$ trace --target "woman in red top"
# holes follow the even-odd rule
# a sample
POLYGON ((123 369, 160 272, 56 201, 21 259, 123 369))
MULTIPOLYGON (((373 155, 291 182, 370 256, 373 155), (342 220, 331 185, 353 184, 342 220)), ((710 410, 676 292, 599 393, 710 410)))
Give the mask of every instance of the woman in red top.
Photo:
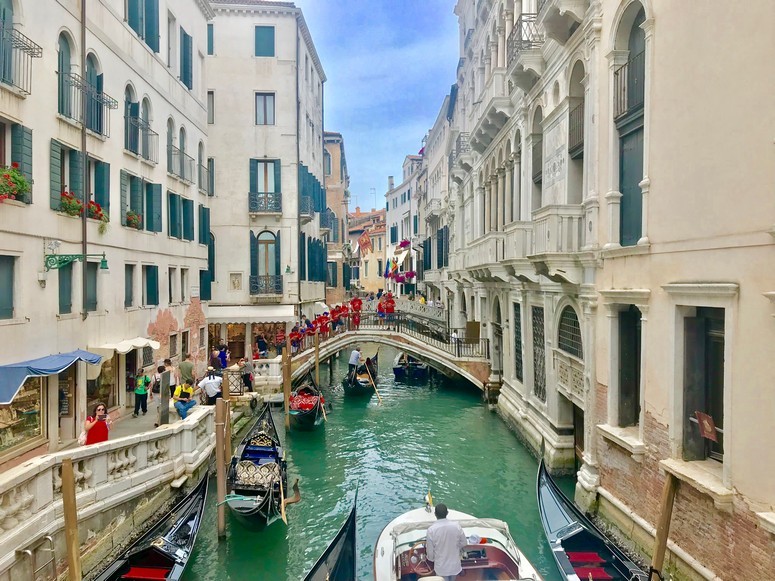
POLYGON ((107 411, 106 405, 102 403, 96 403, 93 414, 87 418, 84 424, 84 430, 86 433, 86 445, 100 443, 108 440, 109 432, 111 423, 107 411))
POLYGON ((349 302, 351 303, 351 307, 354 312, 360 312, 362 307, 362 301, 359 297, 355 297, 349 302))

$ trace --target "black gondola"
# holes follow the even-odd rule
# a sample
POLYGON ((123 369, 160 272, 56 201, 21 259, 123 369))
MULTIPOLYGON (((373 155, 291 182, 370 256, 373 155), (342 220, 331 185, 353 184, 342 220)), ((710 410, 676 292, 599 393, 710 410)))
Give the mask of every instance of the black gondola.
POLYGON ((198 485, 151 529, 133 544, 95 580, 106 581, 158 579, 168 581, 177 581, 181 578, 191 555, 202 519, 207 494, 208 480, 206 475, 198 485))
POLYGON ((404 352, 399 352, 393 362, 393 371, 396 379, 414 380, 415 379, 427 379, 429 372, 429 368, 427 364, 420 360, 404 352))
POLYGON ((370 395, 374 393, 374 388, 372 384, 372 380, 376 381, 378 361, 378 353, 372 357, 366 359, 365 363, 357 367, 355 375, 348 374, 343 378, 342 383, 346 395, 370 395))
POLYGON ((309 431, 320 425, 323 421, 323 410, 324 400, 310 370, 290 396, 289 422, 292 429, 309 431))
POLYGON ((304 581, 351 581, 356 579, 356 514, 357 494, 353 506, 348 517, 337 534, 321 556, 304 578, 304 581))
POLYGON ((539 469, 537 480, 537 489, 540 517, 555 560, 561 573, 569 581, 605 580, 616 581, 646 581, 649 576, 634 563, 586 517, 560 489, 548 473, 542 460, 539 469))
POLYGON ((283 450, 279 440, 269 404, 267 402, 254 424, 240 443, 231 460, 227 479, 230 492, 226 497, 226 504, 234 515, 246 525, 257 528, 262 528, 271 524, 281 517, 282 495, 287 492, 287 468, 283 450))

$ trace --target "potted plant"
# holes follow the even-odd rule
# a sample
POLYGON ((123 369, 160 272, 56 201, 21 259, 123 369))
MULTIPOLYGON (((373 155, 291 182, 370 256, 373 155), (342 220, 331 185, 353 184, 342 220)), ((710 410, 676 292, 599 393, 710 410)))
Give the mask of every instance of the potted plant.
POLYGON ((0 169, 0 202, 8 199, 21 201, 27 203, 27 194, 30 192, 30 184, 26 177, 20 170, 18 162, 13 162, 11 167, 4 167, 0 169))
POLYGON ((60 199, 60 211, 71 216, 80 216, 83 212, 83 203, 71 192, 66 190, 62 192, 60 199))
POLYGON ((410 243, 411 242, 407 239, 403 239, 398 243, 399 248, 403 249, 409 247, 410 243))
POLYGON ((104 212, 100 204, 92 200, 87 203, 87 215, 88 217, 99 221, 98 232, 103 235, 107 229, 109 218, 108 214, 104 212))
POLYGON ((129 210, 126 215, 126 225, 132 228, 139 230, 142 228, 142 215, 139 214, 133 211, 129 210))

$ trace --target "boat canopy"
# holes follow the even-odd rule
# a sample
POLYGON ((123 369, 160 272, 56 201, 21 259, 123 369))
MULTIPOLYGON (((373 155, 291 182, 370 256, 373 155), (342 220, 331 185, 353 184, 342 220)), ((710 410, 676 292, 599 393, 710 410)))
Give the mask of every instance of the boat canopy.
MULTIPOLYGON (((494 529, 504 535, 509 536, 508 524, 498 519, 485 518, 479 519, 470 519, 454 520, 463 528, 485 528, 494 529)), ((399 523, 394 526, 391 532, 391 536, 395 539, 400 535, 416 531, 426 531, 436 520, 429 520, 427 521, 419 521, 399 523)))

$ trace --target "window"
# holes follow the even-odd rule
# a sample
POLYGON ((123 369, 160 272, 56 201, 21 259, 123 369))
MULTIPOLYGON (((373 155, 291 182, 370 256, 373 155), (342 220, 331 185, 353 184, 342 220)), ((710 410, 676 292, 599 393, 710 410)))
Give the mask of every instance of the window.
POLYGON ((327 286, 332 287, 336 287, 338 284, 338 266, 336 262, 327 262, 327 286))
POLYGON ((175 334, 170 335, 169 348, 169 357, 172 358, 179 356, 178 347, 178 336, 179 335, 175 334))
POLYGON ((619 336, 618 340, 619 354, 618 374, 619 378, 619 395, 618 426, 625 427, 638 425, 640 413, 641 351, 641 313, 633 304, 625 311, 619 312, 618 321, 619 336))
POLYGON ((181 26, 180 31, 180 79, 188 89, 193 89, 193 49, 192 38, 181 26))
POLYGON ((168 272, 168 303, 172 304, 176 303, 176 285, 177 273, 176 268, 169 267, 168 272))
POLYGON ((210 56, 214 55, 214 27, 213 23, 207 23, 207 55, 210 56))
POLYGON ((256 93, 256 125, 275 125, 275 95, 272 93, 256 93))
POLYGON ((279 193, 281 190, 281 164, 280 160, 270 160, 270 161, 250 159, 250 191, 261 193, 279 193))
POLYGON ((703 460, 707 458, 723 461, 724 449, 723 427, 724 423, 724 384, 725 308, 696 308, 695 316, 684 318, 684 415, 683 454, 685 460, 703 460), (717 441, 705 438, 701 435, 696 411, 711 417, 715 428, 717 441))
MULTIPOLYGON (((180 282, 180 286, 181 302, 186 302, 188 296, 189 274, 189 270, 182 267, 181 271, 180 282)), ((184 354, 187 350, 184 347, 184 354)))
POLYGON ((272 26, 255 26, 255 56, 260 57, 275 57, 275 28, 272 26))
POLYGON ((265 231, 258 234, 257 243, 258 250, 256 258, 256 262, 257 270, 259 275, 274 275, 278 274, 275 263, 275 236, 270 232, 265 231))
POLYGON ((559 324, 558 339, 558 347, 563 351, 580 359, 583 359, 583 349, 582 340, 579 322, 576 313, 572 307, 566 306, 562 312, 559 324))
POLYGON ((201 327, 199 330, 199 348, 201 349, 205 347, 206 329, 205 327, 201 327))
POLYGON ((214 124, 214 91, 210 90, 207 93, 207 120, 208 124, 214 124))
POLYGON ((63 33, 59 35, 58 44, 58 64, 57 68, 58 78, 58 113, 66 117, 72 117, 74 104, 73 93, 73 85, 71 76, 71 46, 66 35, 63 33))
POLYGON ((168 200, 168 233, 170 237, 177 238, 182 238, 182 208, 181 199, 179 195, 169 191, 167 192, 168 200))
POLYGON ((181 354, 184 356, 189 353, 189 331, 183 331, 181 334, 181 354))
POLYGON ((208 196, 215 196, 215 159, 211 157, 208 160, 208 175, 209 181, 208 196))
POLYGON ((127 5, 127 20, 129 25, 148 46, 155 52, 159 52, 159 17, 158 0, 128 0, 127 5))
POLYGON ((382 276, 381 275, 383 272, 383 260, 379 259, 377 262, 377 270, 378 276, 382 276))
POLYGON ((381 236, 377 238, 378 250, 379 251, 383 250, 382 249, 382 240, 381 236))
POLYGON ((104 80, 103 75, 99 70, 97 60, 94 54, 88 54, 86 61, 86 86, 81 91, 85 89, 88 93, 88 97, 81 96, 87 99, 86 110, 86 128, 98 134, 107 134, 103 104, 104 100, 103 91, 104 80))
POLYGON ((324 151, 324 173, 327 177, 331 175, 331 156, 329 152, 328 151, 324 151))
POLYGON ((414 214, 413 219, 413 234, 417 235, 419 228, 419 216, 414 214))
POLYGON ((87 313, 97 311, 98 301, 97 277, 98 273, 99 263, 95 262, 89 262, 85 265, 87 270, 86 275, 86 302, 85 304, 87 313))
POLYGON ((534 386, 533 391, 535 396, 542 402, 546 401, 545 349, 544 328, 544 308, 533 306, 532 311, 533 356, 534 386))
POLYGON ((59 292, 59 314, 70 314, 72 311, 72 290, 73 268, 73 264, 71 263, 59 268, 58 272, 59 292))
POLYGON ((521 303, 514 303, 514 316, 513 320, 514 328, 514 349, 515 371, 515 376, 519 381, 523 381, 524 376, 523 363, 522 332, 522 325, 521 303))
POLYGON ((134 306, 134 287, 135 265, 131 264, 125 264, 125 295, 124 304, 125 308, 130 308, 134 306))
POLYGON ((168 13, 168 27, 167 38, 168 42, 167 51, 167 65, 169 69, 173 70, 177 59, 177 26, 175 17, 170 13, 168 13))
POLYGON ((158 266, 154 265, 143 265, 143 304, 146 306, 157 306, 159 303, 158 288, 158 266))
POLYGON ((193 241, 194 237, 194 203, 191 199, 181 198, 182 206, 182 239, 189 241, 193 241))
POLYGON ((82 156, 80 152, 69 148, 53 139, 50 146, 50 207, 59 212, 61 205, 61 197, 66 188, 71 193, 79 200, 83 200, 83 173, 82 156))
POLYGON ((125 89, 124 100, 124 148, 136 154, 139 154, 139 102, 136 101, 131 87, 127 86, 125 89))

